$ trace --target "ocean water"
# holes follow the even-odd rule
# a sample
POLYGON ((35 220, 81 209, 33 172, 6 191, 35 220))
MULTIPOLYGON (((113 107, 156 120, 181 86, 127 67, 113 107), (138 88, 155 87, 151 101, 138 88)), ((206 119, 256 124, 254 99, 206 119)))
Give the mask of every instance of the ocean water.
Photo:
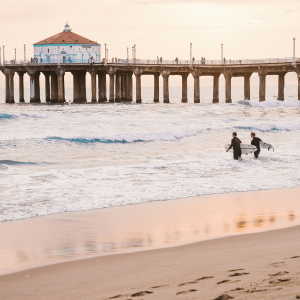
MULTIPOLYGON (((282 102, 277 101, 277 87, 268 87, 267 102, 259 103, 257 98, 258 92, 257 86, 252 88, 252 101, 243 101, 243 87, 233 87, 233 104, 224 104, 224 89, 220 89, 220 104, 211 104, 212 87, 201 87, 201 104, 192 104, 193 88, 189 87, 189 103, 181 104, 181 88, 170 88, 170 104, 152 103, 153 95, 153 88, 143 88, 142 92, 143 104, 120 104, 56 105, 4 104, 4 92, 0 89, 0 221, 5 221, 29 218, 64 212, 87 210, 194 196, 256 190, 294 187, 300 185, 300 103, 297 99, 297 86, 287 86, 285 90, 286 101, 282 102), (232 131, 237 131, 242 143, 250 143, 250 132, 255 131, 262 140, 273 145, 276 152, 262 150, 259 160, 254 160, 252 155, 244 156, 241 162, 233 161, 232 154, 225 152, 224 145, 230 142, 232 131)), ((72 89, 66 89, 66 100, 72 99, 72 89)), ((25 90, 27 100, 29 91, 25 90)))

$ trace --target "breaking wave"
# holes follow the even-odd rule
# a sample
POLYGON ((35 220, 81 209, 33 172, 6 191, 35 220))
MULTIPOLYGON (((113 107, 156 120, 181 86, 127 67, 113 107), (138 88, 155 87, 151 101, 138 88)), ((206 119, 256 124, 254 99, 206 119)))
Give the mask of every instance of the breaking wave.
POLYGON ((237 129, 250 130, 257 130, 262 132, 279 131, 289 131, 300 130, 300 124, 298 123, 294 123, 281 124, 272 123, 263 125, 255 126, 235 126, 233 127, 237 129))
POLYGON ((160 133, 150 133, 128 134, 123 134, 117 135, 110 137, 77 137, 67 138, 54 136, 45 138, 45 140, 50 141, 52 140, 63 141, 86 144, 91 143, 103 143, 105 144, 122 143, 122 144, 127 143, 150 142, 155 141, 172 141, 188 137, 197 135, 199 132, 192 130, 187 132, 177 133, 168 132, 160 133))
POLYGON ((260 107, 264 108, 273 107, 300 107, 300 102, 299 100, 285 101, 280 101, 276 100, 257 102, 258 101, 241 100, 237 102, 238 104, 247 105, 253 107, 260 107))

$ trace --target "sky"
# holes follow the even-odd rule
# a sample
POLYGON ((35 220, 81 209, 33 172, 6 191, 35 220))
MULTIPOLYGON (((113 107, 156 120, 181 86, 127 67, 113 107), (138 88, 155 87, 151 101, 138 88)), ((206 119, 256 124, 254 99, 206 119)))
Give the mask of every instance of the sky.
MULTIPOLYGON (((224 56, 228 59, 280 58, 292 56, 293 37, 300 44, 300 33, 299 29, 300 21, 300 0, 279 1, 275 0, 157 0, 90 0, 86 2, 75 0, 45 0, 41 1, 31 0, 12 0, 1 3, 0 38, 0 46, 5 45, 5 53, 6 59, 14 58, 14 49, 17 48, 17 59, 23 59, 23 45, 27 44, 27 58, 33 55, 33 44, 62 31, 67 20, 75 33, 96 41, 102 45, 102 56, 104 52, 104 43, 108 45, 109 57, 127 58, 127 47, 131 48, 135 43, 137 50, 137 58, 146 59, 154 59, 158 56, 164 59, 189 59, 190 43, 193 43, 193 56, 197 59, 204 57, 208 59, 221 59, 221 43, 224 43, 224 56)), ((296 77, 290 73, 286 78, 286 84, 296 84, 296 77)), ((154 82, 150 78, 142 82, 147 86, 151 86, 154 82)), ((4 88, 4 76, 0 74, 0 88, 4 88)), ((180 85, 180 78, 171 81, 170 85, 180 85)), ((203 81, 205 85, 211 84, 211 78, 203 81)), ((68 77, 66 87, 73 81, 68 77)), ((300 51, 296 48, 296 56, 300 56, 300 51)), ((277 79, 273 78, 272 82, 276 83, 277 79)), ((189 78, 190 86, 193 78, 189 78)), ((258 79, 253 78, 256 85, 258 79)))

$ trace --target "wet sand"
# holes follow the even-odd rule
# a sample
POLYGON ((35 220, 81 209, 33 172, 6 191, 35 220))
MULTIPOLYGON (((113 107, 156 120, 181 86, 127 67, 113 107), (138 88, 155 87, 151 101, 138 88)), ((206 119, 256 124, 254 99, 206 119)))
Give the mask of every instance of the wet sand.
POLYGON ((295 299, 294 293, 300 293, 297 286, 300 279, 300 242, 300 228, 296 226, 279 230, 263 231, 291 226, 299 224, 300 206, 299 202, 300 188, 276 190, 197 197, 172 201, 147 203, 139 205, 76 213, 67 213, 34 219, 9 222, 0 224, 0 269, 2 274, 27 269, 26 271, 0 276, 0 299, 53 299, 106 299, 120 295, 118 299, 200 299, 213 299, 225 292, 238 299, 247 299, 255 294, 255 298, 272 299, 272 294, 280 293, 282 299, 295 299), (89 259, 80 258, 94 257, 89 259))
POLYGON ((229 237, 196 243, 183 246, 125 254, 111 255, 42 267, 0 277, 0 299, 12 299, 16 300, 35 299, 63 300, 68 299, 145 299, 153 300, 170 299, 232 299, 227 297, 217 298, 225 294, 236 299, 295 299, 300 293, 300 226, 284 229, 229 237))
POLYGON ((136 205, 81 212, 59 214, 38 218, 9 222, 0 223, 0 275, 56 263, 105 255, 141 251, 175 246, 227 236, 282 228, 300 224, 300 203, 296 195, 300 195, 300 188, 238 193, 189 198, 171 201, 155 202, 136 205))

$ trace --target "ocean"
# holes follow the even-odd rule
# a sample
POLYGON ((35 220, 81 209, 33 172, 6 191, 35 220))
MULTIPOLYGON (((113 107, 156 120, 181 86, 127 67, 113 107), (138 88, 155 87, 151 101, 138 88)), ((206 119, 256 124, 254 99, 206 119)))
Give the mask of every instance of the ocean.
MULTIPOLYGON (((4 104, 4 89, 0 90, 0 221, 9 221, 43 216, 57 213, 99 209, 116 206, 183 198, 192 196, 295 187, 300 185, 300 103, 297 99, 297 86, 286 86, 285 90, 286 100, 282 102, 277 101, 277 86, 268 86, 267 101, 262 103, 258 101, 258 87, 251 87, 252 101, 243 101, 243 87, 232 87, 233 104, 224 103, 224 87, 220 87, 220 104, 212 104, 212 87, 201 87, 201 104, 193 104, 193 86, 188 89, 189 103, 181 104, 181 87, 170 87, 170 104, 153 103, 153 88, 142 88, 143 104, 129 103, 74 105, 56 105, 4 104), (253 155, 244 156, 241 162, 233 161, 232 154, 225 152, 225 144, 230 143, 232 131, 236 131, 243 143, 251 143, 250 134, 253 130, 262 140, 273 145, 275 151, 262 150, 259 160, 253 159, 253 155)), ((72 100, 72 89, 66 89, 66 100, 72 100)), ((29 98, 29 90, 25 90, 26 102, 29 98)), ((87 95, 90 100, 90 90, 87 95)))

